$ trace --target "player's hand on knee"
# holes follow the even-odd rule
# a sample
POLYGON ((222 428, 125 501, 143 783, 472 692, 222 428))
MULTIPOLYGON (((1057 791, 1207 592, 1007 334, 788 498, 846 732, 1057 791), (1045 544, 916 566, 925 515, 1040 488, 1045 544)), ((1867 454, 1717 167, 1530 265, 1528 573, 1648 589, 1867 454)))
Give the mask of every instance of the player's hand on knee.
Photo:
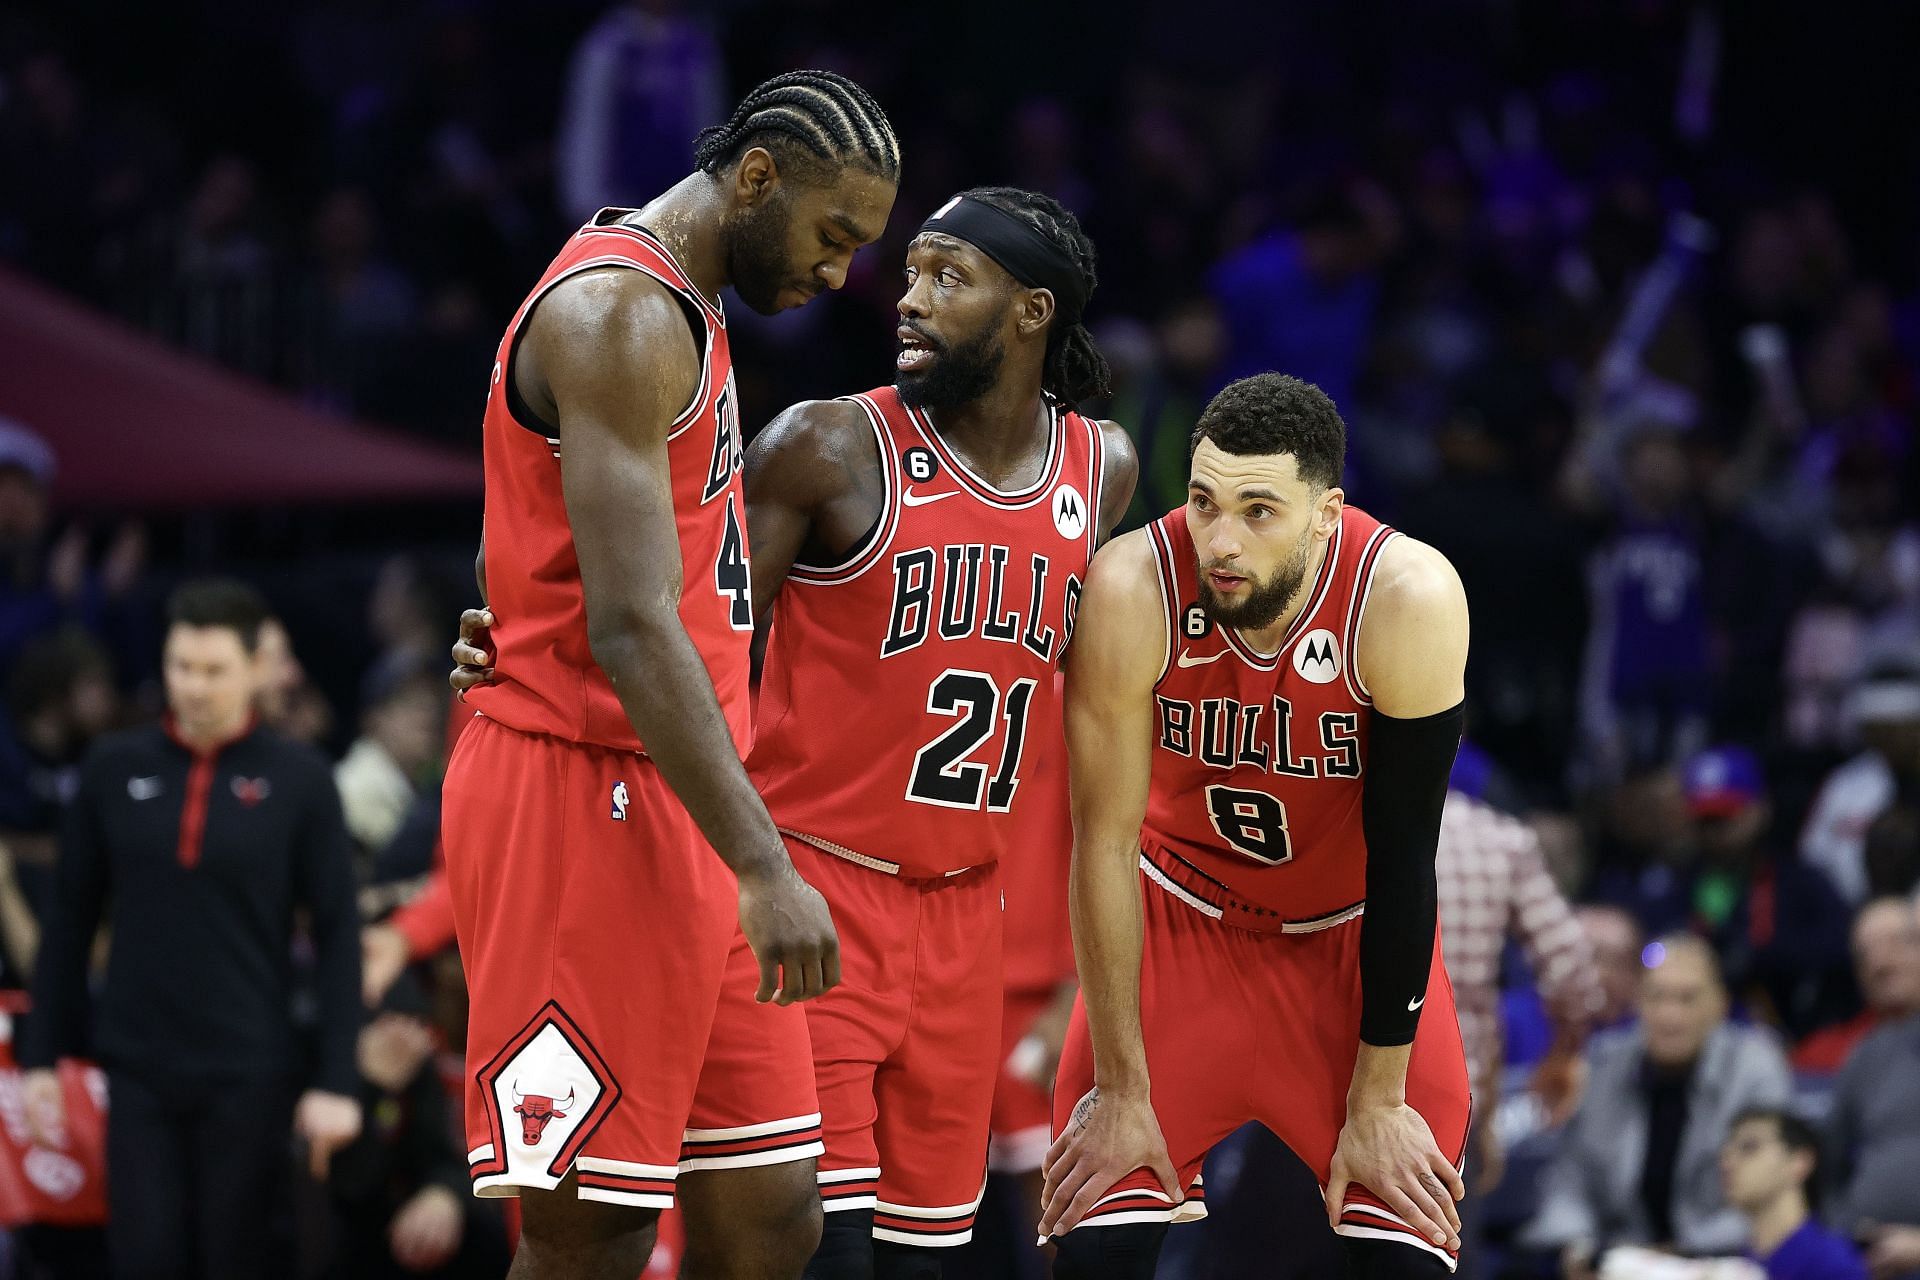
POLYGON ((1409 1105, 1401 1104, 1349 1111, 1333 1157, 1326 1195, 1330 1224, 1338 1227, 1349 1185, 1361 1184, 1437 1246, 1458 1250, 1460 1221, 1456 1204, 1466 1193, 1459 1171, 1441 1154, 1425 1119, 1409 1105))
POLYGON ((743 876, 740 880, 739 914, 742 930, 758 961, 761 979, 755 1000, 787 1005, 821 996, 841 981, 838 940, 826 902, 789 864, 765 876, 743 876))
POLYGON ((1147 1094, 1106 1094, 1097 1086, 1080 1099, 1064 1132, 1050 1146, 1043 1165, 1043 1209, 1039 1226, 1042 1236, 1062 1235, 1073 1229, 1114 1185, 1136 1169, 1147 1168, 1154 1173, 1175 1205, 1184 1201, 1184 1189, 1147 1094))
POLYGON ((476 686, 493 682, 494 674, 491 638, 488 633, 496 620, 489 609, 466 609, 461 616, 458 638, 450 650, 456 668, 450 673, 449 682, 454 690, 462 692, 476 686))

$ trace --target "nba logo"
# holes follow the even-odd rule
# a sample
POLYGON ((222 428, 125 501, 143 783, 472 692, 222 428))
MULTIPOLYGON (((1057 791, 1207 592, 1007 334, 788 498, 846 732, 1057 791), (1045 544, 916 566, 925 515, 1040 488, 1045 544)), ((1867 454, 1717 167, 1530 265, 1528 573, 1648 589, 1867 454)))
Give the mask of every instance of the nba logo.
POLYGON ((627 810, 629 803, 629 795, 626 783, 622 781, 613 785, 611 796, 611 819, 618 821, 625 821, 627 817, 627 810))

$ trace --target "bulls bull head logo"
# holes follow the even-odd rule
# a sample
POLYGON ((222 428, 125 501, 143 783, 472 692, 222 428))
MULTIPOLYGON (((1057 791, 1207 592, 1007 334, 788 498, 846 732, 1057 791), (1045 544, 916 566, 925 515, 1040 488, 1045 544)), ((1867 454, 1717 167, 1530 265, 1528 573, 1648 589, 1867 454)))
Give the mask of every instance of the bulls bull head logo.
POLYGON ((518 1089, 516 1080, 512 1090, 517 1104, 512 1110, 521 1117, 523 1144, 530 1146, 538 1144, 547 1125, 555 1119, 564 1119, 571 1111, 576 1098, 572 1088, 563 1100, 551 1096, 523 1093, 518 1089))

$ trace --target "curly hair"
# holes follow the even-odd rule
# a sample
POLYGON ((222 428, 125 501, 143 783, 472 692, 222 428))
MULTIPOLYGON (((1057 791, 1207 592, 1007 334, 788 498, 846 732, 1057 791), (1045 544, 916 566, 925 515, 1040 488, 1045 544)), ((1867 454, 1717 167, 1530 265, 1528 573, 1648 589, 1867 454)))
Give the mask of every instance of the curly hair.
POLYGON ((1332 400, 1316 385, 1291 376, 1270 372, 1239 379, 1222 389, 1203 410, 1191 437, 1190 452, 1206 439, 1226 453, 1237 455, 1292 454, 1301 479, 1325 489, 1339 483, 1343 470, 1346 446, 1346 428, 1332 400))

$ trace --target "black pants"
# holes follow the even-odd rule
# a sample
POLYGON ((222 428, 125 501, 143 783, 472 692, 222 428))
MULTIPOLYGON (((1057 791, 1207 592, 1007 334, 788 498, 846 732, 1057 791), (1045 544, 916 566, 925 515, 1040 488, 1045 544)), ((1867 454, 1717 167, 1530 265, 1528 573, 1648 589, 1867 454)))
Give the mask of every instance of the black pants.
POLYGON ((197 1080, 110 1070, 107 1133, 109 1247, 115 1280, 244 1280, 273 1274, 275 1230, 290 1167, 291 1085, 283 1079, 197 1080))

